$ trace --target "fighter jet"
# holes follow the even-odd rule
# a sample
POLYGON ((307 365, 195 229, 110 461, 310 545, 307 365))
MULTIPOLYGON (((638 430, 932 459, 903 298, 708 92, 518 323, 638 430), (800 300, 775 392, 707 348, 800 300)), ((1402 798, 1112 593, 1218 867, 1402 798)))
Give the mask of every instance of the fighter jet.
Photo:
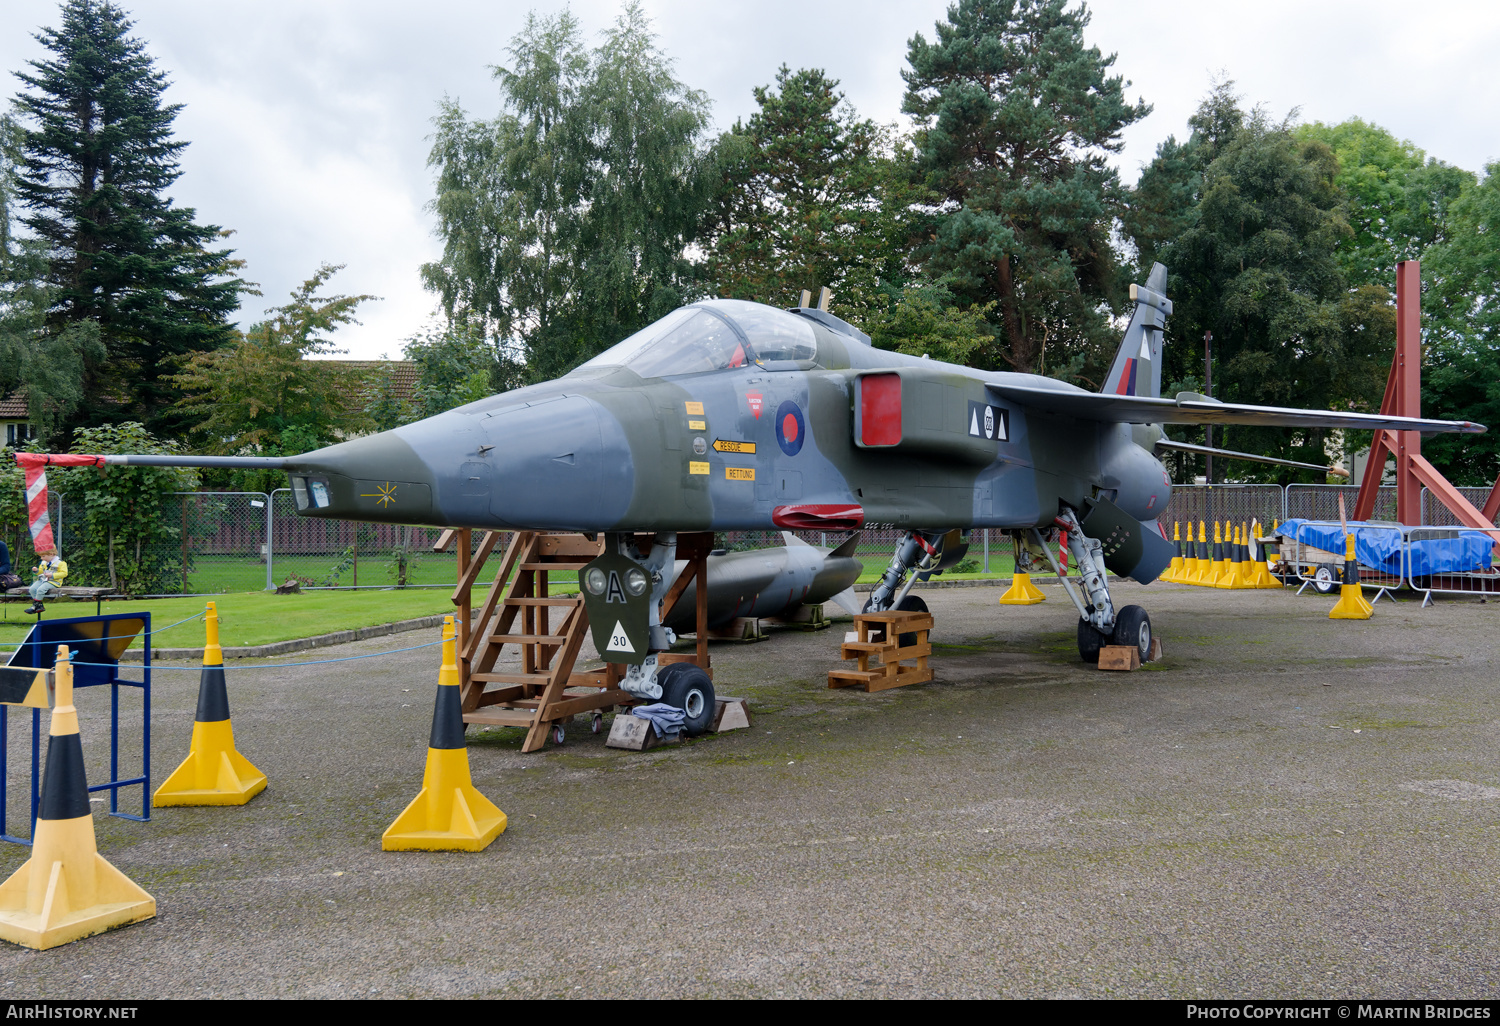
POLYGON ((410 425, 287 458, 102 456, 99 463, 279 468, 288 472, 297 511, 304 516, 490 529, 566 530, 606 534, 606 553, 579 574, 602 656, 629 664, 624 688, 642 697, 659 698, 656 654, 669 647, 658 604, 671 584, 677 533, 763 529, 845 531, 885 524, 904 533, 868 604, 874 611, 900 607, 916 578, 957 560, 965 530, 985 528, 1014 535, 1022 558, 1057 567, 1056 548, 1065 547, 1081 572, 1082 590, 1066 589, 1078 613, 1078 651, 1089 661, 1105 643, 1150 646, 1150 618, 1140 606, 1115 607, 1105 570, 1148 584, 1167 566, 1173 551, 1155 521, 1171 499, 1171 481, 1157 456, 1165 424, 1233 424, 1478 433, 1482 424, 1224 403, 1192 392, 1161 398, 1163 328, 1173 306, 1165 294, 1166 268, 1157 264, 1144 286, 1131 286, 1133 312, 1101 393, 1032 374, 987 371, 876 349, 867 335, 829 311, 828 292, 789 310, 727 298, 693 303, 668 314, 559 379, 499 394, 410 425))

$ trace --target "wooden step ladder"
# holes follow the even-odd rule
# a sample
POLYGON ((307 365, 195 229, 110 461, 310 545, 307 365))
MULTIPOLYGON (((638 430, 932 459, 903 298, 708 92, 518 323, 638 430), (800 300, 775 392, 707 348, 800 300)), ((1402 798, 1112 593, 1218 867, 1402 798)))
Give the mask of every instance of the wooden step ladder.
MULTIPOLYGON (((574 672, 590 624, 580 596, 552 596, 552 589, 577 590, 577 571, 603 552, 603 539, 591 540, 584 535, 526 531, 512 533, 484 601, 476 613, 471 609, 470 592, 501 537, 501 532, 483 532, 477 550, 473 548, 471 530, 445 532, 433 549, 444 552, 456 537, 458 544, 458 582, 451 601, 459 608, 458 654, 464 723, 528 728, 522 752, 539 751, 552 731, 558 741, 562 726, 576 714, 634 704, 639 700, 618 686, 626 667, 608 662, 601 671, 574 672), (500 672, 494 668, 506 644, 520 649, 521 666, 518 672, 500 672)), ((689 565, 666 600, 669 609, 692 579, 706 580, 706 559, 713 535, 684 535, 689 565)), ((698 655, 662 653, 658 662, 696 661, 707 670, 706 630, 699 630, 698 655)), ((699 616, 706 617, 706 590, 700 587, 699 616)))

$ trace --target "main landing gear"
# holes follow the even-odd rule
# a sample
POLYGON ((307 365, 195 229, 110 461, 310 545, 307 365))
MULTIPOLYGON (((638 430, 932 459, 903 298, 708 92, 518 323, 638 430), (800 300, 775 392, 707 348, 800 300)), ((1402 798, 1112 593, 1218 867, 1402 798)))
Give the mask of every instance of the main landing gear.
POLYGON ((1099 540, 1087 537, 1072 510, 1064 509, 1054 521, 1079 569, 1082 586, 1089 600, 1085 602, 1062 573, 1060 566, 1038 530, 1030 530, 1036 546, 1045 554, 1080 614, 1077 635, 1079 655, 1085 663, 1098 663, 1101 648, 1107 645, 1132 646, 1137 647, 1142 663, 1149 659, 1152 637, 1149 616, 1141 606, 1129 605, 1116 611, 1109 593, 1105 571, 1102 544, 1099 540))

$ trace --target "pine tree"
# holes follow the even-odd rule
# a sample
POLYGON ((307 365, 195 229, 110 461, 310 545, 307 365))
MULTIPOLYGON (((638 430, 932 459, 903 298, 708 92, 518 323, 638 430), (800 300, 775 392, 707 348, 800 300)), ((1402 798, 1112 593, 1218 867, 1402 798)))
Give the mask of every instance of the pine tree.
POLYGON ((916 252, 935 278, 944 277, 958 300, 974 304, 995 303, 996 343, 991 352, 974 354, 980 364, 1026 371, 1072 363, 1075 368, 1107 347, 1112 330, 1099 306, 1119 299, 1123 291, 1110 238, 1123 206, 1123 191, 1106 155, 1121 149, 1120 131, 1149 113, 1150 105, 1125 101, 1123 78, 1107 74, 1115 59, 1083 44, 1083 31, 1089 20, 1087 6, 1070 7, 1068 0, 957 0, 931 43, 918 34, 910 41, 903 110, 915 117, 918 164, 942 205, 935 207, 930 241, 916 252))
POLYGON ((247 284, 232 275, 241 262, 230 259, 231 250, 210 248, 225 234, 218 226, 196 224, 194 209, 175 206, 165 192, 180 175, 179 156, 187 143, 173 139, 171 126, 182 106, 162 102, 168 82, 138 39, 128 35, 133 24, 120 8, 104 0, 65 0, 60 29, 44 29, 36 36, 52 57, 30 62, 32 71, 16 73, 30 90, 17 95, 14 106, 24 122, 17 193, 28 212, 22 223, 47 249, 46 285, 52 290, 47 329, 58 336, 82 321, 97 323, 109 364, 89 368, 85 419, 95 422, 136 418, 158 426, 173 395, 165 376, 174 357, 221 346, 234 338, 228 320, 247 284))
POLYGON ((829 286, 840 300, 872 292, 890 231, 883 197, 882 135, 875 123, 858 117, 823 71, 807 68, 794 73, 785 64, 778 71, 775 88, 757 87, 752 91, 760 109, 720 140, 723 168, 706 271, 720 295, 790 306, 800 290, 829 286))

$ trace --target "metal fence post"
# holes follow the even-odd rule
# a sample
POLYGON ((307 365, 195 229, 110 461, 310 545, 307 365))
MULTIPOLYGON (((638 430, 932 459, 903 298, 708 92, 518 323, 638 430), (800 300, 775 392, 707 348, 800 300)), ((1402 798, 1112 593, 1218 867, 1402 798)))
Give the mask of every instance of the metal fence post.
POLYGON ((990 530, 986 527, 983 531, 983 572, 987 574, 990 572, 990 530))
POLYGON ((265 493, 266 507, 265 549, 266 569, 266 591, 272 591, 275 587, 273 578, 272 559, 273 531, 273 503, 274 489, 272 493, 265 493))
POLYGON ((275 588, 272 565, 273 563, 274 535, 275 520, 272 512, 275 504, 275 495, 288 489, 274 489, 268 496, 267 533, 267 587, 269 591, 275 588))

